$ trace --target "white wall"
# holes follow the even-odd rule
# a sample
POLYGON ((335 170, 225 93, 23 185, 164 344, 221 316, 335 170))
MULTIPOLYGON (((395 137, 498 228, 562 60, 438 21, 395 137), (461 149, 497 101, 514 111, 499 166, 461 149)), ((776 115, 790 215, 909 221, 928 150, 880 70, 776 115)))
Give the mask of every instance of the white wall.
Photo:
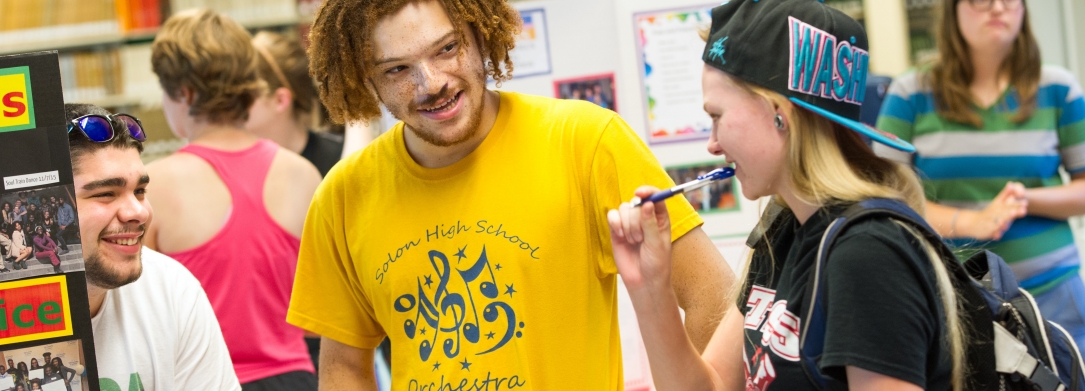
MULTIPOLYGON (((617 48, 614 42, 614 24, 615 0, 553 0, 551 1, 519 1, 512 4, 519 10, 544 8, 548 33, 552 72, 551 75, 519 77, 504 83, 499 89, 553 97, 554 91, 553 81, 575 77, 614 72, 618 65, 617 48)), ((514 77, 519 73, 525 73, 514 69, 514 77)), ((619 101, 619 105, 624 106, 623 102, 619 101)))
POLYGON ((1036 0, 1027 2, 1030 15, 1030 20, 1034 35, 1039 43, 1043 62, 1066 67, 1068 66, 1067 51, 1067 41, 1066 37, 1069 32, 1065 25, 1063 2, 1054 0, 1036 0))
POLYGON ((1070 62, 1068 65, 1075 74, 1079 80, 1085 79, 1085 42, 1085 25, 1073 22, 1085 20, 1085 2, 1078 0, 1062 0, 1062 3, 1064 12, 1063 17, 1064 23, 1067 28, 1067 44, 1068 58, 1070 62))

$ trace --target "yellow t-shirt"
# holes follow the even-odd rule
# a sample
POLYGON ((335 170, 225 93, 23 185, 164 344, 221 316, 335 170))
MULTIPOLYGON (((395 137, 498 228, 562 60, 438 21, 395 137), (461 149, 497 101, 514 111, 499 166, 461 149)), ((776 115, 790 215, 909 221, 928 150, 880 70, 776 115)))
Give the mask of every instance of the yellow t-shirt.
MULTIPOLYGON (((623 386, 616 292, 616 276, 605 213, 631 197, 636 187, 647 184, 665 188, 674 185, 644 143, 617 114, 592 104, 502 92, 497 122, 481 145, 463 160, 439 169, 424 169, 410 158, 404 146, 402 122, 331 170, 315 196, 305 224, 288 322, 345 344, 361 348, 375 348, 386 334, 391 340, 393 390, 620 390, 623 386)), ((668 200, 674 238, 680 237, 703 222, 682 196, 668 200)))

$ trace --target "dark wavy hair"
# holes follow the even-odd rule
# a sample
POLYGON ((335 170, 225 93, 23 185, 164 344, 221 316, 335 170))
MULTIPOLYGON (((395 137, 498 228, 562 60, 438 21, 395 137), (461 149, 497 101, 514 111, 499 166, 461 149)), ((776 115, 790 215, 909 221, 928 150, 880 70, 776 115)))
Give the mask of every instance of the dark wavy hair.
MULTIPOLYGON (((375 60, 371 38, 372 30, 381 18, 393 14, 414 0, 326 0, 317 13, 310 35, 310 73, 317 83, 320 96, 333 122, 340 123, 351 121, 366 121, 380 116, 379 99, 367 83, 375 60)), ((477 34, 485 61, 487 75, 499 83, 510 79, 513 66, 508 54, 513 47, 521 26, 520 14, 504 0, 434 0, 440 2, 453 25, 460 40, 466 44, 465 33, 477 34), (462 31, 465 23, 471 31, 462 31)))

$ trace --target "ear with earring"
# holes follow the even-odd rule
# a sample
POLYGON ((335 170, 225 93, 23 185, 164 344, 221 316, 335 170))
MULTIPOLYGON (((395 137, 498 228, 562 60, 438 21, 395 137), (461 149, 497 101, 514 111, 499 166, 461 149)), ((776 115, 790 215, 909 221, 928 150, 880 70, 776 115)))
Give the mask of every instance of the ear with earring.
POLYGON ((776 114, 774 118, 774 123, 775 127, 779 130, 784 130, 784 119, 781 114, 776 114))

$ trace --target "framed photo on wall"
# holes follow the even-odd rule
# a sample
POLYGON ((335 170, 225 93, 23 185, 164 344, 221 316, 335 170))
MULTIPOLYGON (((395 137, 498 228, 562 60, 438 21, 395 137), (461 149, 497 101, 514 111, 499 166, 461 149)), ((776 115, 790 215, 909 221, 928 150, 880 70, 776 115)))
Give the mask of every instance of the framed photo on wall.
MULTIPOLYGON (((716 181, 709 185, 683 194, 697 212, 702 215, 723 212, 738 211, 741 195, 737 193, 737 183, 733 177, 720 181, 716 181)), ((683 183, 691 181, 715 169, 731 166, 724 161, 714 161, 716 162, 696 163, 664 167, 667 173, 675 183, 683 183)))
POLYGON ((544 8, 518 10, 522 20, 522 27, 520 35, 516 37, 516 45, 509 55, 515 66, 513 73, 513 78, 519 78, 551 74, 551 62, 546 15, 544 8))
POLYGON ((617 105, 617 98, 615 86, 615 79, 613 73, 602 74, 558 80, 554 80, 554 97, 561 99, 575 99, 588 101, 605 108, 618 112, 617 105))

